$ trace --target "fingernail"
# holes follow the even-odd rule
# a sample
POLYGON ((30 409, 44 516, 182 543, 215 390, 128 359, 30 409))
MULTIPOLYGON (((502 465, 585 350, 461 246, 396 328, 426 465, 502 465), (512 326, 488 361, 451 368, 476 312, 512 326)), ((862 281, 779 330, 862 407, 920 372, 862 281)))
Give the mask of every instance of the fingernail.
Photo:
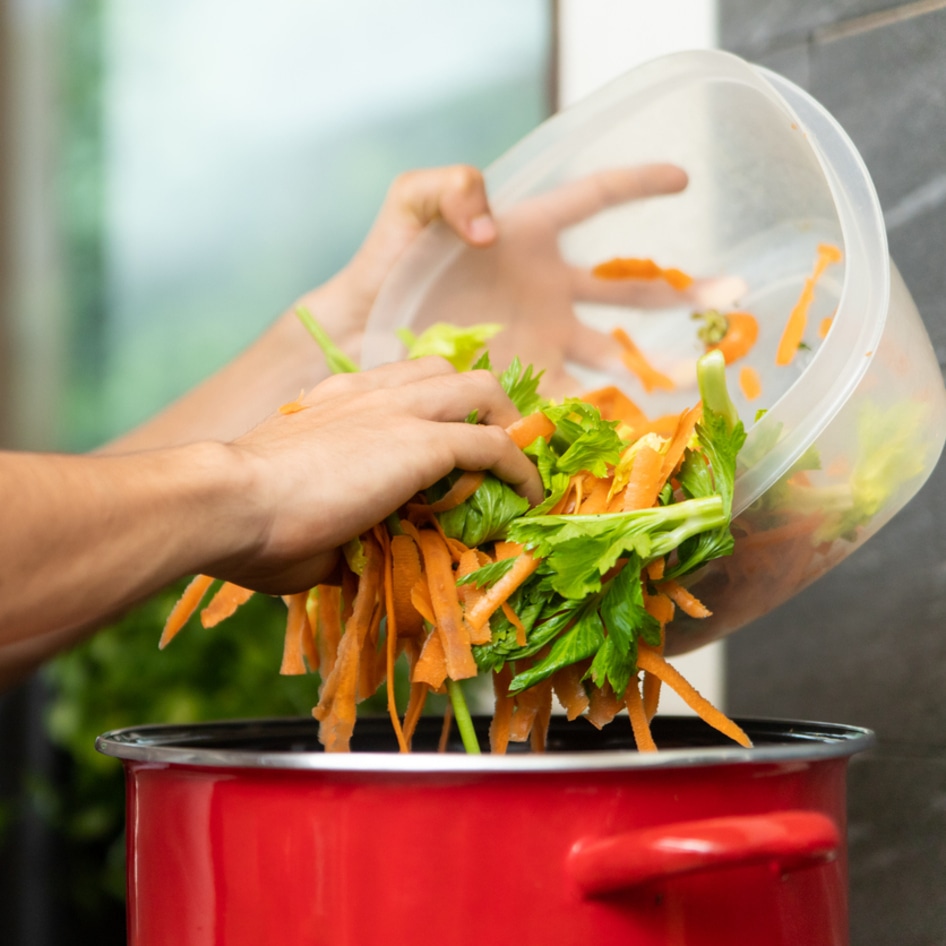
POLYGON ((469 223, 467 228, 468 236, 473 242, 480 243, 488 242, 494 239, 497 233, 495 222, 489 214, 483 214, 472 219, 469 223))

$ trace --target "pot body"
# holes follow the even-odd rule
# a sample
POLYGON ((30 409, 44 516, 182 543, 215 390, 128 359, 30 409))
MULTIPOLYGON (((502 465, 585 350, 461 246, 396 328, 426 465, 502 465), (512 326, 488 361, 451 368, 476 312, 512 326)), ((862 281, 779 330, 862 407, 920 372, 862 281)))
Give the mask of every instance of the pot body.
MULTIPOLYGON (((355 946, 414 944, 574 944, 592 938, 636 946, 755 943, 771 946, 842 946, 847 943, 847 878, 844 840, 846 756, 838 755, 727 761, 708 749, 706 763, 599 766, 564 758, 566 767, 514 765, 507 771, 470 765, 417 767, 401 770, 208 765, 127 759, 128 917, 130 946, 286 943, 355 946)), ((627 751, 629 764, 642 757, 627 751)))

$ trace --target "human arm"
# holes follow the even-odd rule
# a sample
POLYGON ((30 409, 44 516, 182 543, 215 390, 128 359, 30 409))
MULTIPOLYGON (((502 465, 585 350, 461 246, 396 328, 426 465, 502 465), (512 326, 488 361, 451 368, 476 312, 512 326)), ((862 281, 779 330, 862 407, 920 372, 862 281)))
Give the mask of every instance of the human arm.
POLYGON ((441 359, 423 359, 325 380, 302 399, 304 409, 291 414, 275 413, 244 435, 226 443, 205 441, 131 454, 80 457, 37 454, 0 454, 0 492, 8 511, 0 543, 0 684, 82 637, 103 620, 184 575, 203 572, 272 594, 307 589, 332 572, 340 545, 365 530, 454 468, 491 469, 536 501, 542 492, 534 467, 503 430, 519 416, 493 376, 485 372, 456 373, 441 359), (481 424, 463 422, 474 409, 481 424))

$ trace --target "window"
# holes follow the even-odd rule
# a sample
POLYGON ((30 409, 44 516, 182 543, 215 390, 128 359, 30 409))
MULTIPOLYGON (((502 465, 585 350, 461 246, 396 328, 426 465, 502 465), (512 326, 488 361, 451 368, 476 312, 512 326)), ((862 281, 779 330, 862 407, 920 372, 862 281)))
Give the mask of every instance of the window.
POLYGON ((551 27, 549 2, 409 0, 393 5, 371 0, 279 0, 273 3, 225 0, 167 0, 163 2, 85 0, 67 9, 61 179, 65 322, 71 327, 65 360, 68 380, 58 425, 58 446, 80 450, 133 425, 220 365, 298 296, 340 268, 362 240, 394 175, 409 168, 459 162, 485 166, 546 116, 551 27))

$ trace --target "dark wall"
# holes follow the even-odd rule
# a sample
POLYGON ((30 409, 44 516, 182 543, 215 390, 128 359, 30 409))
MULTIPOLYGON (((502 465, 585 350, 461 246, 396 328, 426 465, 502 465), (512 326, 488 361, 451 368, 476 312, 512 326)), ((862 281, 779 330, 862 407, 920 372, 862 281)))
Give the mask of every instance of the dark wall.
MULTIPOLYGON (((734 635, 728 646, 729 708, 735 714, 809 718, 864 725, 878 732, 878 749, 851 762, 849 799, 853 946, 942 946, 946 939, 946 461, 942 461, 926 486, 902 513, 840 567, 768 617, 734 635)), ((891 253, 913 295, 943 366, 946 357, 946 3, 916 2, 884 7, 875 0, 721 0, 721 45, 793 79, 829 109, 854 140, 873 177, 887 221, 891 253)))

